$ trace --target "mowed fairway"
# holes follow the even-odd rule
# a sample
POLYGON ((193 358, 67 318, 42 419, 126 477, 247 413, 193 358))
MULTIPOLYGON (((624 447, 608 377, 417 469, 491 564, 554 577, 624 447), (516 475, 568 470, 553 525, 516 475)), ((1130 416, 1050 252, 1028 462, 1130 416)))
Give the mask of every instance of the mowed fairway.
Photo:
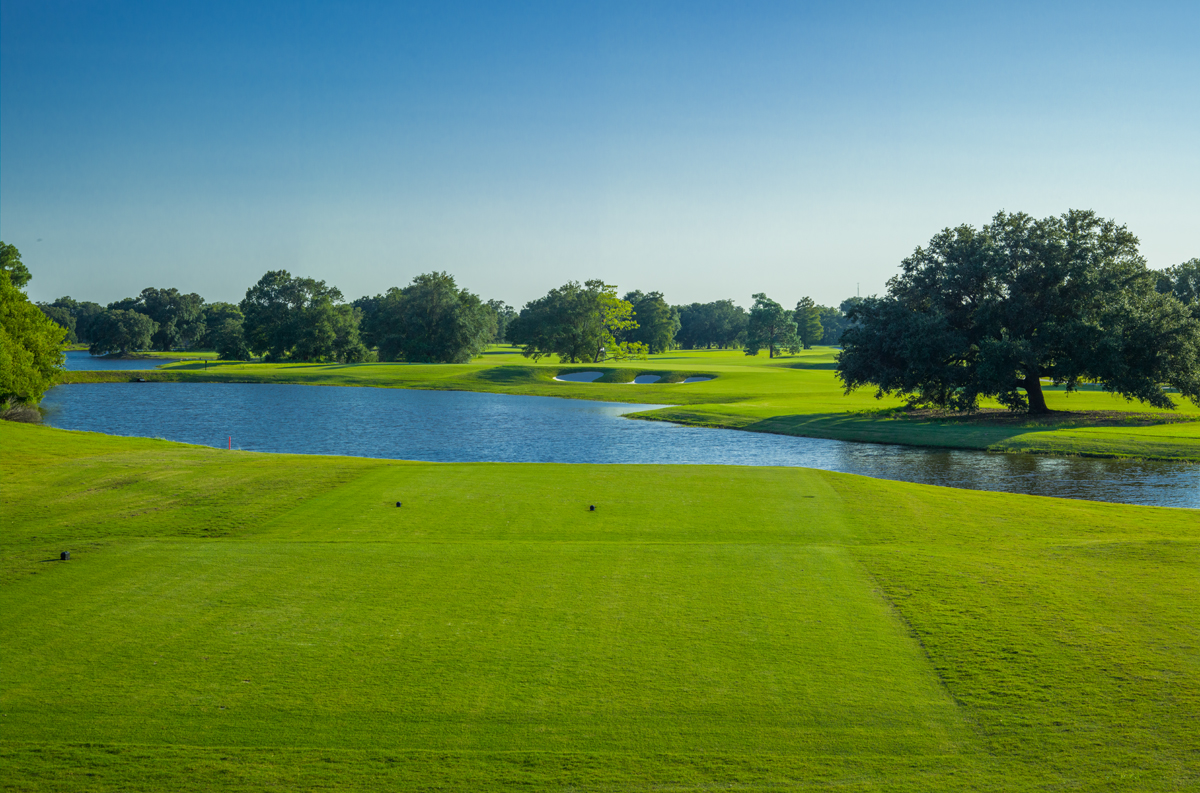
POLYGON ((514 789, 1183 790, 1200 785, 1200 517, 1195 512, 949 490, 802 469, 422 463, 228 452, 151 440, 108 437, 0 422, 3 475, 0 557, 0 775, 11 790, 514 789))

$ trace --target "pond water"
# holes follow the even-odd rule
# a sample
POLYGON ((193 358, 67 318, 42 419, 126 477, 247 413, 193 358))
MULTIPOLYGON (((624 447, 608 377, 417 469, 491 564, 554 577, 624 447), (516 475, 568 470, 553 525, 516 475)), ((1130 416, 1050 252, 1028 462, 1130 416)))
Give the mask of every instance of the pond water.
POLYGON ((930 449, 803 438, 623 419, 624 414, 662 406, 466 392, 255 384, 123 383, 57 386, 43 400, 50 426, 120 435, 157 437, 224 448, 230 435, 235 449, 435 461, 698 464, 802 466, 896 480, 968 488, 1163 506, 1200 508, 1200 465, 1152 461, 1109 460, 930 449))
POLYGON ((104 370, 141 370, 152 369, 164 363, 172 362, 177 359, 158 358, 152 359, 113 359, 97 356, 92 356, 88 351, 67 351, 64 368, 69 371, 104 370))

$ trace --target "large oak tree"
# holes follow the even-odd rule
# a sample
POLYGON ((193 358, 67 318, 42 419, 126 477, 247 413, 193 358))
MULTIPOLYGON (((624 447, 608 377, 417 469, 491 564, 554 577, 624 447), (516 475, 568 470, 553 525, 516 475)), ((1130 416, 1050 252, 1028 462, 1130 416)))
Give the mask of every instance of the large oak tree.
POLYGON ((386 294, 363 298, 355 304, 364 311, 364 334, 377 345, 379 360, 440 363, 465 363, 480 355, 496 334, 496 311, 483 302, 477 295, 457 286, 454 277, 444 272, 432 272, 414 277, 410 285, 403 288, 392 287, 386 294))
POLYGON ((1097 382, 1112 393, 1168 409, 1175 406, 1163 388, 1169 385, 1200 404, 1200 323, 1176 297, 1156 291, 1157 274, 1146 267, 1135 236, 1124 227, 1088 211, 1072 210, 1058 217, 1035 219, 1023 213, 998 213, 991 223, 978 230, 968 225, 945 230, 902 262, 902 273, 890 280, 886 297, 865 299, 851 308, 837 370, 848 392, 861 386, 876 386, 878 397, 892 392, 909 398, 910 402, 963 410, 976 410, 980 398, 993 397, 1012 409, 1048 412, 1040 381, 1045 378, 1070 390, 1085 382, 1097 382))
POLYGON ((522 354, 535 360, 554 353, 564 362, 595 362, 610 358, 617 359, 644 354, 646 347, 642 343, 617 341, 619 336, 639 326, 632 317, 633 309, 631 302, 617 298, 616 286, 594 279, 583 283, 571 282, 552 290, 545 296, 526 304, 508 328, 508 339, 523 348, 522 354))
POLYGON ((352 363, 364 360, 367 352, 359 337, 359 314, 356 308, 342 302, 342 294, 338 289, 311 278, 294 277, 285 270, 267 272, 246 294, 238 307, 242 313, 245 342, 251 353, 264 354, 272 360, 288 358, 304 361, 333 361, 352 363))

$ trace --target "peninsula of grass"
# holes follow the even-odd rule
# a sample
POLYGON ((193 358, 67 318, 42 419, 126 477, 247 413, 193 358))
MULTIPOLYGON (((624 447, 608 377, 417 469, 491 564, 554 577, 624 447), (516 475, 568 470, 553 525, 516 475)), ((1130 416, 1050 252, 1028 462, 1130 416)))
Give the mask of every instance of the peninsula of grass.
POLYGON ((586 790, 1185 790, 1200 786, 1200 523, 1195 512, 936 488, 805 469, 429 463, 246 453, 0 422, 3 479, 0 543, 0 767, 6 791, 569 789, 586 790))
MULTIPOLYGON (((635 418, 686 424, 843 440, 996 451, 1200 461, 1200 407, 1177 398, 1178 409, 1171 413, 1109 395, 1093 385, 1070 394, 1047 387, 1046 400, 1055 413, 1046 418, 985 414, 970 419, 904 411, 900 399, 877 400, 868 389, 845 395, 834 373, 836 349, 825 347, 782 358, 748 357, 739 351, 677 351, 651 356, 648 361, 572 366, 546 360, 536 363, 521 357, 513 347, 496 347, 470 364, 247 364, 197 361, 169 364, 139 376, 149 380, 208 382, 261 382, 478 391, 641 403, 671 403, 673 407, 638 413, 635 418), (557 374, 583 370, 603 371, 606 375, 593 384, 555 381, 557 374), (659 383, 634 386, 631 382, 640 373, 661 376, 659 383), (690 376, 712 377, 710 381, 682 384, 690 376)), ((66 372, 66 383, 129 381, 129 371, 66 372)), ((984 408, 999 409, 996 403, 985 403, 984 408)))

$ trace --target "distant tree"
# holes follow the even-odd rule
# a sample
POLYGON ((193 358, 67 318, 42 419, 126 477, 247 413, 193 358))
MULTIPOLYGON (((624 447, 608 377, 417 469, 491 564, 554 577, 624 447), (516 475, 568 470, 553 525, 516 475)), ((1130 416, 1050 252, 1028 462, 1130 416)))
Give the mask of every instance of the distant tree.
POLYGON ((74 320, 73 328, 76 341, 90 344, 91 340, 90 330, 92 322, 106 309, 98 303, 85 301, 76 301, 67 295, 59 298, 46 307, 66 310, 74 320))
POLYGON ((89 352, 94 355, 102 355, 112 353, 126 354, 131 351, 148 349, 151 345, 151 339, 157 328, 156 323, 143 313, 124 309, 110 309, 102 313, 92 324, 92 341, 89 352))
POLYGON ((144 314, 154 321, 156 327, 150 345, 154 350, 169 351, 181 347, 186 349, 198 338, 202 337, 204 331, 203 316, 204 299, 196 293, 184 294, 175 288, 164 289, 145 288, 137 298, 129 298, 109 304, 108 310, 129 310, 144 314))
POLYGON ((852 309, 863 304, 866 299, 859 296, 853 296, 842 301, 842 303, 838 307, 842 314, 848 316, 852 309))
POLYGON ((727 299, 706 303, 693 303, 687 306, 674 307, 681 323, 675 338, 679 345, 687 349, 728 348, 740 346, 748 325, 748 316, 746 310, 727 299))
POLYGON ((365 296, 353 301, 352 305, 360 311, 360 324, 359 329, 361 340, 368 349, 378 347, 380 334, 378 325, 382 315, 379 310, 385 299, 383 295, 365 296))
POLYGON ((509 326, 508 333, 510 341, 523 347, 523 355, 537 359, 554 353, 564 362, 595 362, 609 358, 616 359, 645 355, 645 346, 637 342, 619 342, 616 336, 637 326, 632 317, 633 305, 617 297, 616 287, 594 279, 581 284, 572 281, 527 304, 509 326))
POLYGON ((17 289, 23 289, 31 278, 30 272, 22 262, 19 250, 13 245, 7 244, 0 240, 0 270, 8 273, 11 285, 17 289))
POLYGON ((210 345, 218 354, 218 360, 250 360, 253 356, 245 342, 241 318, 230 318, 222 321, 220 325, 209 330, 207 337, 210 345))
POLYGON ((896 392, 912 402, 973 411, 982 397, 993 397, 1011 409, 1042 413, 1048 410, 1040 383, 1043 377, 1072 391, 1082 381, 1096 381, 1110 392, 1166 409, 1175 406, 1162 387, 1171 386, 1200 405, 1200 323, 1175 296, 1156 292, 1157 273, 1147 269, 1136 239, 1126 228, 1087 211, 1071 210, 1063 215, 1038 220, 1024 214, 999 213, 979 231, 968 225, 943 231, 902 262, 902 273, 889 281, 887 297, 865 299, 851 309, 837 371, 848 392, 864 385, 876 386, 877 396, 896 392))
POLYGON ((77 341, 76 332, 76 319, 68 309, 58 306, 48 304, 38 303, 38 308, 51 320, 67 331, 67 342, 73 344, 77 341))
POLYGON ((333 348, 333 359, 345 363, 361 363, 368 359, 369 351, 362 342, 359 333, 359 328, 361 321, 361 311, 348 304, 340 304, 334 307, 335 317, 333 324, 335 333, 333 348))
POLYGON ((264 354, 273 361, 290 358, 298 360, 354 362, 363 360, 367 352, 358 335, 359 314, 353 307, 343 304, 341 291, 315 279, 293 277, 285 270, 267 272, 246 294, 239 307, 243 315, 243 330, 247 346, 253 354, 264 354))
POLYGON ((488 307, 492 312, 495 320, 496 330, 493 339, 494 343, 503 343, 507 341, 507 330, 509 325, 517 315, 517 311, 502 300, 491 299, 486 302, 488 307))
POLYGON ((819 344, 835 346, 839 344, 841 335, 848 323, 844 314, 837 307, 823 306, 816 306, 822 327, 822 335, 819 344))
POLYGON ((358 329, 361 313, 351 305, 334 303, 328 296, 315 299, 311 304, 300 309, 299 333, 288 357, 305 362, 336 361, 344 363, 357 363, 366 359, 367 351, 358 334, 358 329))
POLYGON ((746 355, 757 355, 762 348, 767 348, 772 359, 779 350, 796 351, 800 346, 796 325, 792 315, 778 303, 770 299, 763 293, 757 293, 753 295, 755 302, 749 313, 749 319, 745 345, 746 355))
POLYGON ((621 340, 629 342, 638 342, 645 345, 649 353, 662 353, 674 348, 677 333, 681 325, 678 311, 667 303, 660 292, 643 293, 639 290, 625 294, 624 300, 632 305, 632 317, 638 326, 621 333, 621 340))
POLYGON ((237 305, 226 302, 205 303, 201 320, 203 327, 203 332, 196 338, 195 343, 196 347, 218 350, 217 334, 227 321, 235 321, 240 329, 243 320, 243 316, 240 309, 237 305))
POLYGON ((110 302, 105 307, 106 311, 116 310, 127 311, 139 311, 139 313, 146 313, 138 310, 144 308, 140 297, 128 297, 121 300, 110 302))
POLYGON ((811 349, 814 344, 820 343, 824 332, 822 327, 819 308, 810 297, 804 297, 797 304, 793 314, 793 319, 797 327, 797 335, 803 349, 811 349))
POLYGON ((1200 258, 1193 258, 1186 262, 1167 269, 1159 274, 1157 281, 1157 291, 1166 294, 1171 294, 1182 303, 1190 307, 1193 315, 1200 317, 1200 258))
MULTIPOLYGON (((15 403, 36 404, 54 383, 63 366, 66 330, 51 320, 36 306, 30 302, 24 292, 14 284, 11 273, 17 270, 9 264, 14 260, 19 263, 19 254, 14 246, 5 246, 6 261, 0 271, 0 404, 9 405, 15 403)), ((31 277, 22 264, 23 284, 27 284, 31 277)))
POLYGON ((374 313, 371 325, 373 338, 377 339, 380 360, 387 361, 399 360, 434 363, 465 363, 478 356, 496 335, 496 315, 494 309, 483 303, 478 296, 457 286, 454 277, 443 271, 415 276, 410 285, 402 289, 393 287, 385 295, 374 297, 374 313))

